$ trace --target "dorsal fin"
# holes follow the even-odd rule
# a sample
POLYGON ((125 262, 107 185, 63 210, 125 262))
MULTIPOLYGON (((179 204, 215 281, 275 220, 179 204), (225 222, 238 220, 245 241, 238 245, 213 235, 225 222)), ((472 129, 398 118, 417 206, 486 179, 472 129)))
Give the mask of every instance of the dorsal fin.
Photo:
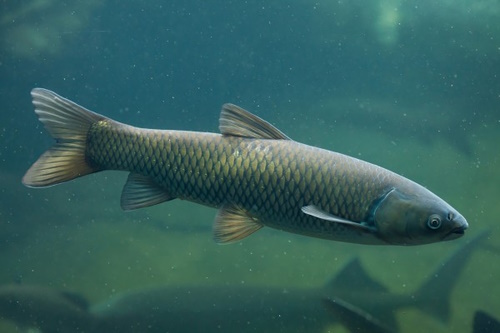
POLYGON ((223 104, 220 116, 219 125, 220 132, 224 135, 229 136, 235 136, 259 139, 290 140, 291 139, 275 127, 264 120, 241 108, 233 104, 223 104))
MULTIPOLYGON (((361 294, 370 295, 379 295, 388 293, 388 289, 383 285, 371 277, 363 267, 359 258, 355 257, 348 262, 340 271, 325 287, 330 291, 341 297, 345 298, 348 297, 341 293, 345 292, 351 295, 353 290, 361 294)), ((353 300, 345 299, 349 302, 353 300)))

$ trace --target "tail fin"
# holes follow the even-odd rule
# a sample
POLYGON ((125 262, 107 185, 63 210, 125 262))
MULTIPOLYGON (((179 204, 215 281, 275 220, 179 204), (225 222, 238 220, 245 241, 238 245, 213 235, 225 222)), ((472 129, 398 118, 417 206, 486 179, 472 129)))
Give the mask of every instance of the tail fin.
POLYGON ((428 280, 424 282, 414 294, 415 303, 418 303, 418 308, 433 317, 445 323, 449 322, 450 312, 450 304, 451 294, 458 281, 458 279, 474 249, 480 244, 482 240, 490 234, 490 230, 484 230, 468 241, 468 242, 453 253, 434 271, 428 280))
POLYGON ((43 187, 53 185, 95 172, 96 170, 86 162, 85 154, 87 135, 92 124, 106 118, 82 107, 73 102, 58 95, 51 91, 40 88, 36 88, 31 91, 36 113, 50 135, 56 140, 56 144, 43 154, 38 159, 25 174, 22 181, 24 185, 31 187, 43 187))

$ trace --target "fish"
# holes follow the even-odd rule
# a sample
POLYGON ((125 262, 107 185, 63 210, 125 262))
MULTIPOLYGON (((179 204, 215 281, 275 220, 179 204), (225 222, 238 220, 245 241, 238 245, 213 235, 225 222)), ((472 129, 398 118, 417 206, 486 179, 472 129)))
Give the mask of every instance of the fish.
POLYGON ((456 239, 464 235, 468 225, 466 219, 454 208, 426 188, 389 170, 349 156, 294 141, 268 122, 233 104, 223 104, 219 121, 220 133, 145 129, 124 124, 88 110, 69 100, 43 88, 36 88, 31 91, 36 114, 56 143, 42 155, 28 170, 21 181, 28 187, 48 187, 102 170, 120 170, 130 172, 121 196, 121 207, 125 210, 134 210, 179 198, 219 209, 212 229, 215 242, 222 244, 240 241, 265 226, 307 236, 344 242, 374 245, 418 245, 456 239))
MULTIPOLYGON (((374 317, 347 302, 340 303, 341 298, 331 293, 338 289, 336 283, 344 277, 355 274, 369 286, 379 284, 365 272, 358 259, 354 257, 336 277, 320 288, 288 288, 257 286, 226 285, 214 286, 164 286, 138 289, 119 293, 93 305, 88 306, 85 297, 74 292, 62 292, 58 289, 32 285, 8 285, 0 288, 0 305, 5 303, 7 307, 0 306, 0 317, 14 322, 21 327, 37 328, 43 332, 69 332, 78 331, 97 333, 126 333, 199 332, 203 331, 234 332, 324 332, 328 326, 340 323, 349 327, 352 313, 367 317, 357 318, 356 332, 371 332, 368 328, 379 327, 391 331, 374 317), (22 306, 12 307, 13 301, 22 306), (360 331, 360 327, 367 328, 367 331, 360 331), (73 298, 66 295, 78 295, 73 298), (341 309, 348 306, 348 311, 341 309), (339 308, 331 308, 339 304, 339 308)), ((392 312, 397 308, 391 302, 386 310, 392 312)), ((349 291, 355 291, 355 287, 342 291, 342 296, 349 291)), ((391 319, 395 321, 394 312, 391 319)), ((379 306, 384 307, 383 301, 379 306)))
POLYGON ((60 290, 43 286, 18 284, 0 287, 0 318, 14 323, 19 327, 34 328, 46 333, 84 332, 89 333, 108 333, 219 332, 223 333, 236 332, 319 332, 323 332, 325 328, 338 322, 335 316, 326 311, 322 301, 331 286, 316 288, 282 288, 278 287, 229 285, 211 286, 164 286, 135 289, 118 293, 105 300, 89 306, 83 305, 85 297, 74 292, 78 297, 69 298, 60 290), (11 306, 14 302, 22 305, 33 304, 33 306, 11 306), (57 315, 68 312, 59 321, 57 315), (75 319, 69 321, 63 318, 75 319))
POLYGON ((409 293, 401 294, 391 293, 386 287, 370 277, 360 265, 358 260, 351 261, 335 278, 331 285, 335 288, 329 292, 330 297, 324 301, 330 312, 345 326, 352 332, 396 332, 400 331, 395 315, 395 311, 406 309, 416 309, 444 324, 448 324, 451 316, 451 306, 450 302, 452 293, 458 282, 459 277, 476 249, 487 247, 485 242, 491 234, 491 229, 485 229, 476 234, 460 246, 441 262, 434 271, 429 274, 427 279, 415 290, 409 293))
POLYGON ((334 277, 321 286, 314 288, 291 288, 230 284, 206 286, 162 286, 135 289, 118 293, 105 300, 89 305, 84 296, 77 293, 43 286, 16 284, 0 286, 0 319, 9 320, 23 327, 37 328, 43 332, 128 333, 198 332, 202 331, 233 332, 324 332, 330 326, 339 324, 356 333, 386 333, 399 331, 396 315, 399 310, 409 308, 417 309, 446 324, 450 307, 451 293, 470 257, 489 233, 482 232, 456 250, 429 275, 429 280, 421 285, 416 291, 403 294, 391 292, 381 283, 367 273, 359 258, 355 257, 348 261, 334 277), (436 287, 429 288, 430 283, 436 287))

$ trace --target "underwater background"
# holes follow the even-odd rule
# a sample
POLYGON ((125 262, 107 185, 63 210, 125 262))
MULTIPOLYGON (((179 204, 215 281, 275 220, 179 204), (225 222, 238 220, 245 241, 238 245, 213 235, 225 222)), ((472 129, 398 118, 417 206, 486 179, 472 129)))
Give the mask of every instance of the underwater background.
MULTIPOLYGON (((451 252, 485 229, 492 230, 488 239, 472 254, 452 293, 450 322, 445 325, 415 308, 397 312, 401 332, 471 332, 473 313, 480 309, 500 318, 500 224, 500 4, 494 0, 428 1, 378 0, 374 1, 105 1, 30 1, 0 1, 0 285, 18 282, 79 292, 93 304, 126 290, 160 286, 219 286, 234 284, 267 288, 320 288, 350 260, 357 256, 370 274, 394 293, 408 293, 416 289, 451 252), (29 91, 35 87, 45 87, 92 110, 122 122, 143 127, 217 132, 220 107, 225 102, 235 103, 266 119, 293 139, 370 161, 422 184, 454 206, 470 223, 465 236, 455 241, 414 247, 366 246, 309 238, 266 228, 236 244, 221 246, 212 241, 211 227, 216 210, 178 200, 129 213, 120 209, 120 194, 127 175, 123 172, 102 172, 42 191, 24 187, 20 180, 27 169, 53 142, 34 114, 29 91)), ((0 320, 0 332, 22 332, 22 328, 6 320, 0 320)), ((323 332, 347 332, 340 324, 332 324, 323 332)))

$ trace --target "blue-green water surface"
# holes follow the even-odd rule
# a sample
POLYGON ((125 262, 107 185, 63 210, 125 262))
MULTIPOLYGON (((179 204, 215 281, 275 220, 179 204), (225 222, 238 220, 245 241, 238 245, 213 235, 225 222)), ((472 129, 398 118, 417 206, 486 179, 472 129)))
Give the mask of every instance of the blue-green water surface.
MULTIPOLYGON (((93 304, 121 291, 156 286, 219 286, 227 284, 284 288, 315 288, 322 285, 349 260, 357 255, 370 273, 395 293, 412 292, 444 258, 481 230, 491 229, 491 236, 474 252, 453 291, 450 323, 443 324, 415 308, 397 312, 401 332, 470 332, 474 311, 481 309, 500 317, 500 231, 498 220, 500 213, 500 3, 491 0, 433 1, 378 0, 374 1, 96 1, 29 0, 0 2, 0 284, 19 282, 79 292, 93 304), (268 120, 297 141, 348 154, 393 170, 424 185, 458 209, 471 225, 463 238, 450 242, 414 247, 375 247, 338 243, 265 229, 236 244, 221 246, 212 241, 211 226, 216 211, 187 202, 175 201, 133 212, 121 212, 119 200, 126 173, 104 172, 40 191, 22 186, 21 176, 52 141, 36 118, 29 93, 33 87, 46 87, 88 108, 123 122, 143 127, 217 132, 219 108, 225 101, 238 104, 268 120)), ((0 332, 22 332, 22 328, 0 319, 0 332)), ((346 332, 339 324, 332 324, 324 332, 346 332)))

